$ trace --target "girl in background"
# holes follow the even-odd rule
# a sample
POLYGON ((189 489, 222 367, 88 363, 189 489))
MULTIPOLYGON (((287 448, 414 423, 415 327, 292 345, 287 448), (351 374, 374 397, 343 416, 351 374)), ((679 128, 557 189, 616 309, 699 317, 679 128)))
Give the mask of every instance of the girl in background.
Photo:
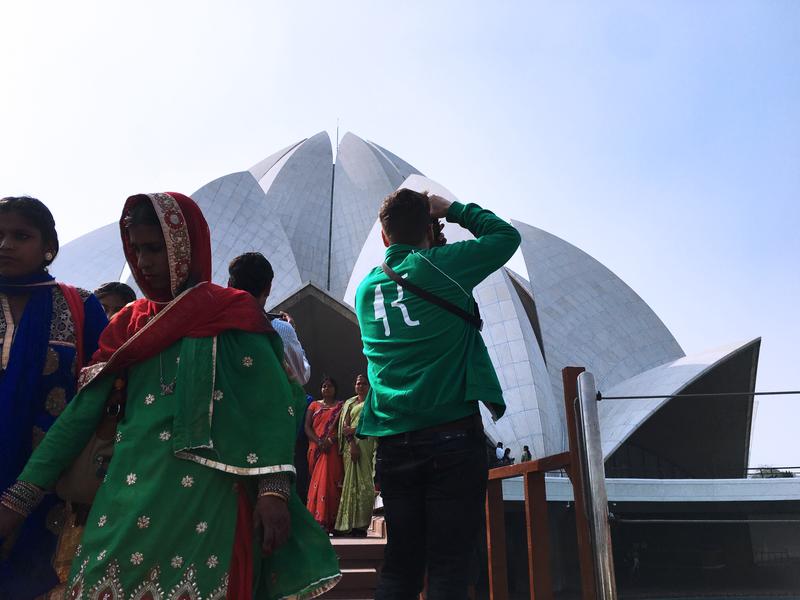
POLYGON ((128 304, 136 300, 136 295, 133 289, 125 283, 114 281, 105 283, 100 286, 93 292, 102 305, 109 320, 118 312, 128 304))
MULTIPOLYGON (((99 335, 108 322, 99 300, 86 291, 56 282, 47 269, 58 253, 59 243, 52 214, 41 201, 29 197, 7 197, 0 200, 0 373, 0 491, 15 482, 32 452, 75 394, 77 374, 98 346, 99 335)), ((25 523, 0 542, 0 598, 31 599, 47 592, 60 582, 51 564, 59 531, 65 520, 64 504, 53 496, 42 502, 25 523)))

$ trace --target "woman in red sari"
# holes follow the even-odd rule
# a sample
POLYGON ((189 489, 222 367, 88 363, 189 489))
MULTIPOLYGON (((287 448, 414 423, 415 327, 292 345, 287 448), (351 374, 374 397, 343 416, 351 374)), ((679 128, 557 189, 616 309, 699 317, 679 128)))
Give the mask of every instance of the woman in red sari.
POLYGON ((317 522, 329 533, 333 533, 341 495, 344 471, 337 440, 338 422, 342 407, 342 403, 336 400, 337 390, 336 382, 331 377, 325 377, 322 382, 321 391, 322 399, 311 403, 306 413, 305 432, 309 440, 308 458, 310 477, 307 505, 309 511, 317 522))

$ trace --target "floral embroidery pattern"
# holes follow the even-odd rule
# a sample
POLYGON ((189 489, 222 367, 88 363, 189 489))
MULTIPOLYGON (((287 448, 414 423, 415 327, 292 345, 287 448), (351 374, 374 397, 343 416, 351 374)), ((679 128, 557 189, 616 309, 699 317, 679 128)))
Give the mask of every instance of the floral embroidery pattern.
POLYGON ((105 366, 106 362, 101 362, 82 369, 79 374, 76 388, 79 390, 93 380, 101 371, 105 366))
POLYGON ((220 390, 214 390, 213 394, 212 395, 212 399, 215 401, 220 401, 222 400, 224 395, 222 391, 220 390))
POLYGON ((104 514, 99 517, 97 524, 98 527, 104 527, 107 522, 107 515, 104 514))
POLYGON ((207 596, 207 600, 226 600, 227 596, 227 591, 229 580, 228 574, 225 574, 221 579, 220 585, 216 588, 207 596))
POLYGON ((145 515, 143 515, 138 517, 137 522, 137 527, 141 529, 145 529, 149 527, 150 523, 150 517, 145 515))
MULTIPOLYGON (((76 338, 75 339, 74 325, 69 308, 69 306, 60 289, 54 286, 53 293, 53 315, 51 320, 50 333, 50 340, 64 342, 71 344, 75 344, 76 338)), ((79 293, 86 290, 78 290, 79 293)))
MULTIPOLYGON (((104 577, 91 588, 88 593, 88 597, 94 599, 112 600, 121 599, 125 596, 119 576, 119 568, 117 563, 114 559, 108 566, 104 577)), ((82 582, 78 582, 79 593, 82 586, 82 582)), ((83 598, 79 594, 76 598, 83 598)), ((74 587, 72 594, 76 592, 74 587)), ((82 579, 82 575, 78 578, 82 579)))
POLYGON ((181 483, 182 487, 187 488, 188 488, 192 487, 194 483, 194 478, 191 476, 187 475, 182 478, 181 483))
POLYGON ((149 196, 158 215, 168 252, 172 294, 176 297, 188 277, 191 255, 191 245, 187 226, 181 210, 176 200, 167 194, 160 193, 149 196))
POLYGON ((131 555, 130 560, 130 562, 135 565, 140 565, 143 561, 144 558, 142 553, 140 552, 135 552, 131 555))
POLYGON ((107 550, 102 550, 97 556, 97 560, 99 561, 103 561, 105 558, 107 554, 107 550))
POLYGON ((217 556, 215 555, 211 555, 208 559, 206 565, 207 563, 208 568, 214 568, 218 565, 219 561, 217 556))
POLYGON ((48 413, 54 416, 59 416, 66 407, 66 392, 64 388, 58 387, 54 387, 48 394, 45 401, 45 407, 48 413))
POLYGON ((247 455, 246 459, 249 464, 254 464, 258 461, 258 457, 254 452, 253 454, 252 452, 247 455))
POLYGON ((32 443, 32 447, 35 448, 41 443, 45 436, 45 431, 37 426, 33 426, 31 434, 32 443))
POLYGON ((254 363, 253 358, 249 356, 246 356, 242 358, 242 363, 244 367, 252 367, 254 363))
POLYGON ((288 414, 293 417, 295 414, 294 408, 291 406, 290 405, 287 409, 288 414))
POLYGON ((171 432, 165 430, 161 432, 160 431, 159 438, 161 441, 168 441, 171 437, 171 432))
POLYGON ((122 434, 118 429, 115 435, 115 440, 117 443, 121 442, 122 438, 122 434))
POLYGON ((155 565, 151 570, 146 580, 139 584, 130 596, 131 599, 140 600, 156 600, 165 598, 163 590, 160 585, 159 581, 160 575, 160 567, 155 565))
POLYGON ((137 475, 134 473, 129 473, 126 477, 126 482, 128 486, 133 485, 136 483, 137 479, 137 475))
POLYGON ((195 578, 196 572, 194 566, 190 565, 186 570, 181 581, 172 588, 168 593, 167 598, 173 598, 181 600, 192 600, 199 599, 201 597, 195 578))
POLYGON ((173 568, 179 568, 183 565, 183 561, 184 561, 183 557, 177 555, 172 558, 170 563, 173 568))
POLYGON ((58 354, 53 348, 49 347, 48 348, 46 356, 45 365, 43 371, 43 375, 49 375, 57 371, 59 366, 60 359, 58 354))
POLYGON ((196 531, 199 535, 207 531, 208 526, 207 522, 203 521, 200 521, 196 526, 196 531))
POLYGON ((155 399, 155 395, 151 393, 146 395, 144 401, 146 405, 150 405, 154 403, 156 398, 155 399))

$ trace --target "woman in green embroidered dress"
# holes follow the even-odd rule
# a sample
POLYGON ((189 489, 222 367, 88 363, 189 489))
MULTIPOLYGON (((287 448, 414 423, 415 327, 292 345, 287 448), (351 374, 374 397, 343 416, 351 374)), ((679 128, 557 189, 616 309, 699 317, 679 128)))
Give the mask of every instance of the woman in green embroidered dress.
POLYGON ((364 404, 364 400, 369 389, 369 382, 363 374, 359 374, 355 381, 356 396, 345 401, 339 421, 339 443, 344 465, 344 479, 341 499, 338 512, 335 529, 341 532, 350 532, 357 537, 365 537, 371 521, 375 497, 374 476, 375 438, 356 438, 355 433, 364 404))
MULTIPOLYGON (((341 576, 329 540, 302 505, 293 488, 293 449, 303 395, 281 368, 282 346, 249 294, 209 284, 211 272, 210 237, 203 215, 190 198, 173 193, 132 196, 126 203, 120 226, 127 260, 145 298, 125 307, 111 322, 90 367, 82 372, 83 389, 55 423, 20 476, 14 498, 49 488, 83 448, 106 410, 110 390, 125 386, 124 416, 118 426, 114 455, 95 501, 70 576, 68 599, 121 599, 240 600, 314 597, 331 588, 341 576)), ((0 537, 21 517, 0 506, 0 537)))

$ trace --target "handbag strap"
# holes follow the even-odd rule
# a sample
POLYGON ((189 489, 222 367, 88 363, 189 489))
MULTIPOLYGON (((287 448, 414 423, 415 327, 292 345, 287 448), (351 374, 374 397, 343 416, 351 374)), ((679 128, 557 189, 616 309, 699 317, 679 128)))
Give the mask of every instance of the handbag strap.
POLYGON ((386 275, 400 286, 410 291, 422 299, 427 301, 459 317, 478 329, 478 331, 482 331, 483 323, 477 303, 475 301, 475 312, 471 313, 466 311, 452 303, 430 292, 421 288, 398 274, 385 262, 380 266, 386 275))

